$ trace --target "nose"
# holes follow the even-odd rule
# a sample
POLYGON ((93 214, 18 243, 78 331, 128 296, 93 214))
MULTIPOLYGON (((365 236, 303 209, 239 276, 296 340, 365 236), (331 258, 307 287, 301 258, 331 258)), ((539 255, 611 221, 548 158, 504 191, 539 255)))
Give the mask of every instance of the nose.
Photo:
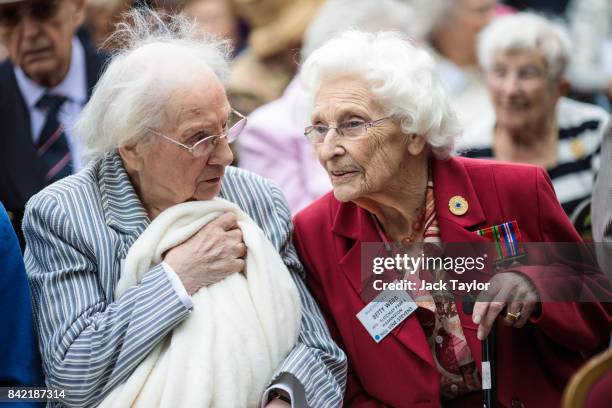
POLYGON ((226 139, 222 138, 215 146, 206 164, 219 165, 226 166, 231 164, 233 160, 234 156, 232 151, 226 139))
POLYGON ((518 93, 521 89, 520 82, 516 74, 511 73, 507 75, 502 81, 501 88, 504 93, 511 95, 518 93))
POLYGON ((331 137, 331 132, 337 132, 337 129, 330 129, 322 142, 316 145, 316 150, 319 160, 324 163, 334 158, 334 157, 343 155, 345 151, 344 147, 343 147, 337 143, 337 139, 335 137, 331 137))
POLYGON ((38 35, 40 31, 40 26, 38 22, 29 15, 29 13, 25 13, 20 23, 21 25, 22 35, 26 38, 32 38, 38 35))

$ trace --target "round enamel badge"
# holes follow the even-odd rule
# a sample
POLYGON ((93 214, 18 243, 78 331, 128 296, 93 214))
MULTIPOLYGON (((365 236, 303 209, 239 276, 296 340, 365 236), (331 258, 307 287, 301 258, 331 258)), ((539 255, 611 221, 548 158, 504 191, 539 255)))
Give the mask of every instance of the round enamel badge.
POLYGON ((449 209, 451 213, 457 216, 461 216, 465 214, 468 210, 468 203, 464 197, 458 195, 452 197, 449 201, 449 209))

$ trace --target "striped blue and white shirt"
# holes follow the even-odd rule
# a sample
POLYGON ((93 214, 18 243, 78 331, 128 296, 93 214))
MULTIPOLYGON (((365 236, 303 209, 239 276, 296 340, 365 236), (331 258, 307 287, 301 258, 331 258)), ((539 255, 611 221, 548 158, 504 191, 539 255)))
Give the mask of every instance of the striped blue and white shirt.
MULTIPOLYGON (((130 247, 150 222, 117 154, 109 153, 102 159, 90 164, 82 171, 47 187, 28 202, 23 227, 27 245, 25 259, 33 298, 34 322, 39 338, 47 387, 66 390, 66 397, 59 406, 88 407, 95 406, 116 386, 125 380, 153 348, 175 327, 189 316, 190 311, 171 282, 162 264, 155 266, 145 275, 140 284, 130 289, 118 301, 114 297, 114 288, 120 277, 122 261, 130 247)), ((346 375, 346 357, 332 340, 318 308, 302 281, 304 271, 291 242, 291 221, 284 197, 269 181, 244 170, 228 167, 219 196, 235 203, 255 220, 278 250, 295 280, 301 296, 303 312, 302 325, 298 342, 274 375, 292 373, 303 386, 309 407, 338 407, 342 404, 346 375)))
MULTIPOLYGON (((609 114, 597 106, 580 102, 566 98, 560 98, 556 110, 556 116, 558 131, 557 158, 557 165, 547 170, 552 181, 557 196, 566 214, 571 215, 580 203, 591 197, 598 168, 599 168, 600 150, 604 135, 609 125, 609 114)), ((493 158, 492 139, 495 119, 491 118, 472 132, 465 134, 459 142, 457 149, 461 155, 474 158, 493 158)))

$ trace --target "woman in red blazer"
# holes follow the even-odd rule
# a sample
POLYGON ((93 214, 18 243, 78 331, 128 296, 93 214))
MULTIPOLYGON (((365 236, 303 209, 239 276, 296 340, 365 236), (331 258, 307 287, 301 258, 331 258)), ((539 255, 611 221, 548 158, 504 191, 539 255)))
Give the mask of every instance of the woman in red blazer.
MULTIPOLYGON (((584 362, 584 357, 607 343, 612 328, 609 309, 599 302, 541 302, 553 289, 540 275, 551 265, 532 267, 514 266, 495 275, 491 301, 477 301, 471 316, 466 314, 458 298, 438 299, 434 292, 420 292, 422 303, 383 338, 374 340, 357 316, 368 304, 364 299, 367 284, 362 277, 362 243, 374 242, 403 243, 489 242, 475 231, 513 220, 523 242, 581 242, 559 204, 545 171, 539 167, 448 157, 459 126, 435 76, 433 62, 426 53, 393 34, 348 32, 328 42, 310 56, 301 70, 304 86, 315 99, 310 125, 305 130, 333 183, 332 191, 295 216, 295 244, 307 271, 307 281, 326 318, 332 335, 348 354, 349 368, 345 407, 482 407, 481 340, 486 337, 497 318, 506 323, 497 325, 497 359, 498 407, 557 407, 568 377, 584 362)), ((554 289, 574 290, 575 280, 569 277, 554 289)), ((594 280, 605 291, 609 286, 599 274, 594 280)))

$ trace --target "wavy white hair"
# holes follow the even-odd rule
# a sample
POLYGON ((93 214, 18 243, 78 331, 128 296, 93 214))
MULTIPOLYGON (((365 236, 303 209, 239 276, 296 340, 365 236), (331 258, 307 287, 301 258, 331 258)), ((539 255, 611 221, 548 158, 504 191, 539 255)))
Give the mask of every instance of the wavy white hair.
POLYGON ((480 65, 486 71, 491 69, 495 52, 527 51, 541 54, 545 59, 550 77, 556 80, 565 73, 570 60, 571 46, 571 39, 565 28, 561 25, 553 22, 540 15, 528 12, 522 12, 514 14, 498 17, 479 34, 477 53, 480 65))
POLYGON ((370 83, 372 92, 387 114, 398 120, 405 134, 415 134, 423 135, 437 157, 442 158, 448 157, 461 130, 456 114, 451 107, 437 75, 434 61, 426 51, 414 45, 401 34, 393 32, 368 33, 353 30, 345 32, 330 40, 310 55, 302 66, 300 76, 304 90, 312 101, 323 80, 332 79, 346 75, 355 75, 370 83))
POLYGON ((189 86, 197 75, 211 70, 222 82, 227 79, 229 71, 228 63, 231 47, 228 42, 219 40, 198 30, 196 22, 184 16, 167 16, 145 9, 136 9, 127 14, 127 22, 120 23, 111 40, 119 40, 121 45, 114 54, 94 89, 90 100, 77 120, 72 132, 84 147, 83 158, 88 162, 120 147, 138 142, 146 135, 146 128, 162 127, 169 98, 175 91, 189 86))

